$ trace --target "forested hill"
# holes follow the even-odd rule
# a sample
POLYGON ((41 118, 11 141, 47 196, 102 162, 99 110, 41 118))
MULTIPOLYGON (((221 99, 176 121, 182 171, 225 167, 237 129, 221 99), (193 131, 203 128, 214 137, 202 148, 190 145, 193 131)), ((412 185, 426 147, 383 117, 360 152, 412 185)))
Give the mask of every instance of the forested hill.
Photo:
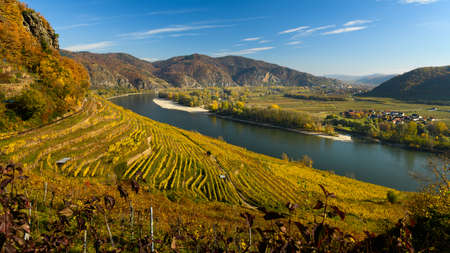
POLYGON ((76 53, 63 51, 63 54, 70 56, 85 65, 89 72, 94 86, 99 87, 130 87, 143 88, 164 87, 168 85, 178 87, 194 87, 217 86, 246 85, 250 86, 261 85, 308 86, 324 86, 334 88, 348 87, 344 82, 334 79, 316 76, 276 65, 243 57, 231 56, 216 58, 198 54, 174 57, 167 60, 150 63, 126 54, 96 54, 85 52, 76 53))
POLYGON ((366 94, 367 96, 384 97, 388 97, 400 99, 436 100, 450 100, 450 66, 444 66, 442 67, 431 67, 419 68, 393 78, 385 82, 366 94))
POLYGON ((170 86, 167 82, 159 78, 154 75, 155 69, 152 63, 139 59, 128 54, 120 53, 94 54, 95 53, 83 52, 75 53, 61 49, 61 54, 72 58, 85 66, 89 73, 93 86, 105 88, 128 88, 147 89, 170 86))
POLYGON ((163 61, 153 62, 157 70, 157 75, 167 80, 176 86, 208 86, 219 85, 223 86, 238 85, 246 85, 250 86, 261 85, 306 86, 315 86, 344 87, 346 83, 333 79, 314 76, 310 74, 301 72, 295 70, 269 63, 238 56, 230 56, 215 58, 204 55, 196 54, 176 57, 163 61))
POLYGON ((0 6, 0 130, 12 130, 27 125, 34 125, 43 123, 74 110, 80 106, 85 93, 89 85, 89 78, 87 72, 81 65, 70 59, 59 54, 58 36, 46 20, 38 13, 16 0, 2 0, 0 6))

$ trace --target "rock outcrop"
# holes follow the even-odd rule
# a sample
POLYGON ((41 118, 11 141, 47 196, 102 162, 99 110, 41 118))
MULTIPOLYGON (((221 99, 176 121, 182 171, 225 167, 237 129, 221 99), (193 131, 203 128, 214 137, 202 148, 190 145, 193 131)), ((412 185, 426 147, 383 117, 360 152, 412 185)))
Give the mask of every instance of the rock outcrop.
POLYGON ((32 10, 29 9, 22 12, 23 20, 24 20, 23 24, 26 29, 37 38, 38 38, 41 44, 45 44, 55 49, 59 49, 58 35, 55 33, 54 29, 50 26, 46 20, 42 18, 39 14, 32 10))

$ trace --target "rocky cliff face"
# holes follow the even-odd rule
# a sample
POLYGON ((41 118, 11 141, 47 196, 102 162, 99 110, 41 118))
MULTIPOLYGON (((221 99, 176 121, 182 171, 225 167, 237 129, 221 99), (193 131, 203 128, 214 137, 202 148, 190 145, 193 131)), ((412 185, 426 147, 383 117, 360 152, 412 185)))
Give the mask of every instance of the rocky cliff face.
POLYGON ((87 65, 89 66, 85 66, 89 72, 91 81, 94 85, 98 87, 115 88, 133 88, 133 86, 126 77, 121 76, 123 75, 111 73, 108 69, 102 66, 98 65, 87 65))
POLYGON ((24 22, 23 23, 24 26, 32 35, 40 40, 41 44, 45 44, 55 49, 59 49, 58 35, 56 34, 54 30, 44 19, 40 17, 40 15, 32 10, 26 10, 22 12, 24 22))

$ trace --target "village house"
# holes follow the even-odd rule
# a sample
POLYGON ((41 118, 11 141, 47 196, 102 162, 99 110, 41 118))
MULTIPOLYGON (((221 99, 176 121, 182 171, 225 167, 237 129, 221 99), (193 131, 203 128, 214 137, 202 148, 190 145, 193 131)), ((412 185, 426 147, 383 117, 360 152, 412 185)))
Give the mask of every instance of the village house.
POLYGON ((423 123, 435 121, 435 119, 431 117, 430 118, 426 118, 416 113, 409 115, 403 112, 397 111, 391 111, 387 110, 385 111, 365 110, 356 111, 358 110, 349 110, 340 114, 347 118, 359 119, 360 118, 366 118, 370 120, 375 120, 379 119, 397 124, 401 124, 406 123, 412 121, 419 123, 423 123))

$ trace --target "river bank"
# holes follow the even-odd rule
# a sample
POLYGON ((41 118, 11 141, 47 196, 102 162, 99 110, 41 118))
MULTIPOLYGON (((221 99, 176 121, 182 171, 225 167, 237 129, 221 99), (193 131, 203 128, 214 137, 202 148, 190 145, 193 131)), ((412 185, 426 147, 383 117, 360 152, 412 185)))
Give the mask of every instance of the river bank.
POLYGON ((190 107, 181 105, 170 100, 162 99, 155 98, 154 100, 153 98, 153 102, 162 108, 167 109, 185 111, 191 113, 205 112, 209 112, 208 110, 201 107, 190 107))
POLYGON ((333 171, 339 175, 353 177, 357 179, 386 186, 405 191, 415 191, 420 190, 420 184, 411 177, 410 172, 420 173, 425 175, 429 172, 425 169, 430 158, 435 158, 432 154, 366 141, 362 141, 356 136, 352 136, 352 141, 336 141, 307 134, 270 127, 261 127, 251 123, 245 124, 222 118, 210 113, 187 113, 182 111, 165 109, 153 102, 155 95, 151 94, 146 94, 119 98, 112 100, 118 105, 159 122, 171 125, 189 131, 195 131, 214 138, 222 137, 227 143, 242 147, 255 152, 278 158, 284 153, 294 160, 301 160, 304 155, 308 155, 314 162, 314 167, 322 170, 333 171))
POLYGON ((242 123, 265 127, 274 128, 297 133, 316 136, 323 138, 331 139, 333 140, 347 142, 351 142, 353 138, 349 135, 338 134, 335 136, 328 135, 318 132, 307 131, 289 128, 282 127, 266 123, 257 122, 246 120, 238 119, 230 116, 226 116, 217 114, 211 114, 213 115, 220 118, 242 123))
POLYGON ((400 148, 413 151, 428 153, 437 155, 441 155, 445 157, 450 157, 450 153, 448 150, 444 150, 425 148, 424 147, 418 148, 402 143, 400 143, 392 142, 376 138, 369 136, 356 132, 340 128, 337 128, 336 131, 348 134, 359 140, 366 141, 364 142, 371 143, 376 143, 389 146, 394 147, 400 148))
MULTIPOLYGON (((338 134, 335 136, 328 135, 318 132, 307 131, 289 128, 282 127, 267 123, 264 123, 247 120, 240 119, 230 116, 226 116, 214 113, 211 113, 211 115, 225 119, 247 124, 249 124, 266 127, 279 129, 298 133, 302 134, 311 135, 334 140, 339 141, 347 142, 351 142, 352 138, 350 135, 338 134)), ((197 112, 201 112, 205 113, 209 111, 201 107, 190 107, 182 105, 170 100, 164 99, 160 99, 154 98, 153 102, 162 108, 167 109, 177 110, 184 111, 192 113, 197 112)))

